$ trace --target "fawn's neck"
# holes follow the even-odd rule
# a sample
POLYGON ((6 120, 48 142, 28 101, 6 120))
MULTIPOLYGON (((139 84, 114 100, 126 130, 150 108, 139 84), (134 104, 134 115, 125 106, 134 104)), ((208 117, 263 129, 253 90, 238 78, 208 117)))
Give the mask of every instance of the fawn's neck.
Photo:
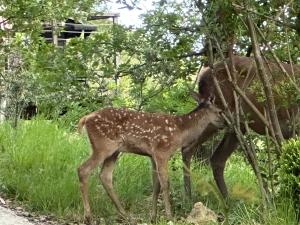
POLYGON ((196 110, 190 113, 184 115, 176 116, 176 122, 181 131, 181 135, 180 139, 182 140, 182 145, 184 145, 189 143, 198 138, 202 133, 208 126, 210 122, 209 121, 206 110, 202 109, 203 110, 196 110))

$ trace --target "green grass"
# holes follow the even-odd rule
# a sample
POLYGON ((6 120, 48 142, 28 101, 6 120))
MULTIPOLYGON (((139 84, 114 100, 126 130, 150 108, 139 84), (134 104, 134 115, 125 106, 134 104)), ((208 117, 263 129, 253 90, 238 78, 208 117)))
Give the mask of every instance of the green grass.
POLYGON ((70 210, 79 210, 80 200, 78 193, 76 174, 76 167, 83 158, 87 155, 87 151, 82 150, 86 148, 87 144, 78 137, 74 135, 69 135, 55 125, 47 121, 34 120, 29 123, 23 122, 16 131, 11 129, 7 123, 1 126, 1 142, 2 152, 1 157, 0 178, 6 192, 16 196, 18 200, 21 200, 28 203, 33 210, 45 211, 52 211, 58 215, 62 215, 70 210))
MULTIPOLYGON (((67 132, 49 121, 39 120, 35 120, 28 122, 22 122, 17 130, 13 130, 8 124, 2 124, 0 128, 0 141, 1 145, 0 162, 0 183, 3 191, 12 196, 25 203, 30 209, 43 212, 49 212, 53 213, 59 217, 66 217, 76 219, 82 216, 82 205, 80 195, 76 169, 88 156, 90 150, 86 138, 73 133, 67 132)), ((147 158, 133 155, 122 155, 118 161, 118 165, 114 172, 115 188, 121 199, 126 209, 145 207, 145 205, 141 203, 140 199, 151 194, 151 185, 150 166, 147 158), (141 207, 137 207, 139 203, 141 207)), ((107 218, 111 216, 116 216, 116 212, 109 199, 106 195, 98 179, 99 168, 97 168, 93 173, 90 179, 89 191, 90 195, 91 206, 95 215, 107 218)))
MULTIPOLYGON (((0 190, 22 202, 30 210, 53 214, 60 218, 82 221, 83 212, 76 169, 89 155, 89 145, 85 137, 59 127, 56 123, 40 119, 29 121, 22 121, 17 130, 12 129, 7 123, 1 124, 0 129, 0 190)), ((256 180, 251 169, 244 161, 243 157, 235 154, 227 164, 225 176, 230 192, 229 211, 229 224, 263 224, 268 225, 275 224, 296 224, 296 218, 288 201, 279 201, 267 213, 261 214, 259 191, 256 184, 256 180)), ((143 222, 149 223, 149 215, 151 208, 151 196, 152 192, 150 162, 148 158, 131 154, 124 154, 119 157, 114 173, 114 186, 126 210, 143 222)), ((215 187, 210 167, 194 162, 192 168, 193 196, 192 202, 201 201, 217 212, 224 213, 224 207, 215 191, 215 187)), ((170 162, 170 175, 172 207, 177 219, 185 217, 191 209, 192 204, 185 196, 183 190, 181 154, 177 153, 170 162)), ((99 168, 97 168, 90 177, 89 184, 89 194, 92 211, 94 216, 98 221, 103 217, 109 224, 117 218, 117 212, 105 192, 98 178, 99 168)), ((159 211, 160 219, 158 224, 168 224, 164 219, 164 209, 162 201, 159 201, 159 211)), ((175 224, 184 224, 179 222, 175 224)))

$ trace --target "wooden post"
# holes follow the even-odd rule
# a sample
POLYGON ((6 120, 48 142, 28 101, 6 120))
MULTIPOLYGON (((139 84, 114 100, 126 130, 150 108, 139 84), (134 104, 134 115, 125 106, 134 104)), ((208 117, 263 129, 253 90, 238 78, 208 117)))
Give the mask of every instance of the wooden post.
POLYGON ((56 32, 56 29, 57 25, 56 20, 53 20, 52 23, 52 43, 56 46, 58 46, 58 36, 56 32))

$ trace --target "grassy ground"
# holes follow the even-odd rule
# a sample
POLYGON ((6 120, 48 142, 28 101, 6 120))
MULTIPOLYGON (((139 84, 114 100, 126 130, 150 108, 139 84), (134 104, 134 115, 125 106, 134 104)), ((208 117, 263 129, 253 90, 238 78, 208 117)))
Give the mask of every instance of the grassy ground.
MULTIPOLYGON (((41 212, 54 214, 59 217, 78 221, 82 220, 82 207, 76 170, 79 164, 85 160, 89 153, 89 145, 85 138, 59 127, 54 122, 37 119, 29 122, 22 122, 16 131, 7 124, 2 124, 0 128, 0 187, 2 191, 26 204, 27 209, 41 212)), ((264 224, 268 225, 297 224, 290 203, 282 198, 278 199, 274 207, 262 213, 259 194, 256 184, 254 175, 241 156, 235 154, 228 163, 225 176, 231 195, 229 204, 230 208, 228 215, 230 224, 264 224)), ((149 223, 149 215, 151 207, 151 184, 150 161, 145 157, 127 154, 119 158, 114 174, 114 182, 115 188, 125 208, 142 222, 149 223)), ((213 182, 210 168, 204 165, 193 163, 192 173, 193 187, 193 198, 192 202, 201 201, 217 212, 224 214, 225 209, 221 201, 215 193, 215 187, 213 182)), ((177 219, 185 217, 191 209, 192 203, 184 197, 180 157, 178 153, 170 162, 170 171, 172 206, 177 219)), ((93 213, 97 221, 103 218, 110 223, 116 219, 117 213, 99 182, 97 169, 90 178, 90 200, 93 213)), ((160 215, 164 215, 162 201, 159 202, 160 215)), ((162 216, 159 224, 167 224, 162 216)))

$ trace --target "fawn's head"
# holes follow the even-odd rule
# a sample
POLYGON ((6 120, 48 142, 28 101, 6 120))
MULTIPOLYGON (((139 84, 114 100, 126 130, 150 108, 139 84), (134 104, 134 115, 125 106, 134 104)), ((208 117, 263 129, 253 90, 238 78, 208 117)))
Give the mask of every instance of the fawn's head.
POLYGON ((214 99, 210 98, 204 100, 201 98, 200 98, 199 94, 195 92, 191 92, 192 97, 195 99, 198 104, 197 108, 193 111, 199 110, 200 109, 205 111, 206 115, 206 119, 209 120, 210 124, 218 128, 220 128, 224 127, 225 123, 225 121, 223 111, 214 104, 213 105, 214 99))

